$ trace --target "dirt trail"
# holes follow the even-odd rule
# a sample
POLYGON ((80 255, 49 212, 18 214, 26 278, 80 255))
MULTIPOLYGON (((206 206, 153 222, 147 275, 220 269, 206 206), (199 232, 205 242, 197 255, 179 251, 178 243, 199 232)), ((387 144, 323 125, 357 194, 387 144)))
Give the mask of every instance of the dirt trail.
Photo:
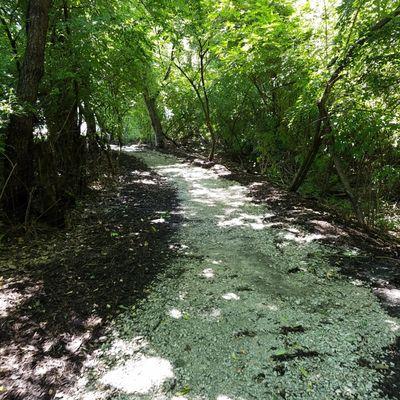
MULTIPOLYGON (((139 151, 134 147, 125 151, 131 151, 159 174, 167 178, 177 187, 182 221, 170 247, 176 252, 176 257, 166 266, 164 274, 149 288, 149 296, 135 310, 125 314, 116 325, 114 338, 91 370, 96 396, 126 399, 202 399, 223 400, 263 399, 384 398, 382 372, 391 368, 384 359, 386 348, 394 343, 400 332, 398 319, 386 313, 368 285, 359 280, 341 275, 339 266, 331 262, 340 253, 356 256, 361 251, 353 247, 333 248, 320 242, 325 236, 307 233, 294 224, 276 227, 276 215, 270 210, 251 201, 249 190, 238 183, 220 178, 226 171, 221 167, 205 169, 183 163, 174 157, 150 151, 139 151)), ((157 221, 158 225, 169 224, 168 215, 157 221)), ((388 396, 397 391, 392 381, 388 396)))
MULTIPOLYGON (((54 397, 65 400, 108 399, 240 400, 255 399, 374 399, 395 398, 398 392, 397 381, 388 376, 394 367, 387 359, 387 349, 399 339, 400 322, 394 313, 388 314, 374 294, 369 282, 342 275, 339 259, 356 260, 364 254, 352 245, 331 246, 323 242, 327 235, 333 239, 341 233, 335 230, 327 234, 308 233, 286 216, 284 223, 273 210, 253 202, 248 188, 221 177, 230 173, 220 166, 206 169, 187 164, 173 156, 131 147, 123 150, 138 157, 165 179, 164 184, 177 190, 178 200, 173 207, 152 205, 148 231, 155 234, 150 250, 157 252, 158 242, 165 256, 153 259, 153 263, 158 261, 157 274, 146 281, 142 296, 123 297, 122 309, 106 320, 106 342, 95 350, 87 351, 81 365, 80 378, 73 387, 55 390, 54 397), (168 242, 157 238, 158 232, 168 233, 168 242)), ((160 181, 136 173, 135 180, 142 190, 149 186, 156 200, 160 181)), ((385 293, 396 306, 397 288, 385 293)), ((120 247, 121 260, 130 260, 130 255, 120 247)), ((107 314, 108 299, 104 304, 104 318, 107 314)))

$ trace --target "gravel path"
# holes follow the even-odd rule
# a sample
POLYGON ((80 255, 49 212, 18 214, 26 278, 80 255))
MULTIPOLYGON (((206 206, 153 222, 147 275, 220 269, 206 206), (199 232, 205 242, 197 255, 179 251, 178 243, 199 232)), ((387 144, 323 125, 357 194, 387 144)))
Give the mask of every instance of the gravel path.
MULTIPOLYGON (((227 400, 268 399, 386 399, 382 386, 391 367, 385 359, 385 348, 393 344, 400 334, 400 321, 386 313, 368 285, 340 274, 338 268, 330 261, 334 252, 340 251, 320 243, 321 236, 304 233, 297 226, 275 229, 269 219, 275 215, 263 206, 252 203, 247 188, 235 182, 219 178, 225 170, 221 167, 206 169, 183 163, 175 157, 133 147, 127 149, 176 186, 180 202, 178 213, 183 218, 180 227, 171 239, 170 249, 177 254, 147 290, 148 297, 121 315, 110 332, 113 339, 86 362, 86 376, 79 381, 73 394, 58 396, 65 399, 194 399, 227 400)), ((159 218, 153 221, 154 228, 171 223, 171 215, 160 207, 159 218)), ((357 253, 356 247, 339 250, 357 253)))

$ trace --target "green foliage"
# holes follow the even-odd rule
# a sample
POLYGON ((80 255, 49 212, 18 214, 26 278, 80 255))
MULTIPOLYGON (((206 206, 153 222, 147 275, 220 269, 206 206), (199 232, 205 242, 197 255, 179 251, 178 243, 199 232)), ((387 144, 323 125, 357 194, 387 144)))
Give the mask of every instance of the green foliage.
MULTIPOLYGON (((165 29, 170 31, 161 47, 175 40, 177 62, 195 84, 200 78, 198 52, 199 43, 207 43, 205 86, 210 103, 212 122, 218 136, 220 151, 240 162, 259 169, 274 181, 285 184, 290 182, 308 150, 318 118, 317 102, 334 67, 332 59, 343 57, 359 37, 363 37, 371 26, 392 12, 398 4, 392 1, 343 1, 337 8, 333 2, 326 1, 325 6, 305 4, 301 10, 294 1, 274 3, 236 0, 218 2, 196 1, 190 2, 180 16, 182 24, 173 20, 165 29)), ((394 50, 399 44, 399 17, 381 31, 377 30, 355 55, 329 99, 329 110, 335 137, 335 150, 343 161, 352 186, 370 225, 374 225, 385 210, 385 202, 395 200, 399 192, 399 99, 397 87, 399 80, 399 52, 394 50)), ((180 142, 201 147, 208 144, 209 138, 204 128, 204 116, 189 81, 175 68, 162 90, 159 100, 170 113, 168 119, 164 114, 164 124, 170 135, 180 142)), ((324 151, 317 159, 303 189, 306 193, 327 198, 348 214, 349 205, 342 195, 344 189, 333 168, 330 151, 324 151)))
POLYGON ((122 138, 122 142, 124 145, 128 145, 139 142, 146 143, 152 143, 152 136, 151 125, 143 102, 138 103, 140 104, 135 104, 135 107, 129 113, 124 120, 124 132, 122 138))
MULTIPOLYGON (((37 115, 40 123, 51 127, 50 120, 64 112, 66 87, 73 87, 81 110, 92 111, 102 138, 127 143, 135 141, 154 142, 146 96, 154 102, 154 111, 167 138, 176 143, 206 151, 215 130, 218 151, 250 168, 258 169, 275 182, 288 185, 306 156, 318 121, 317 102, 337 64, 374 24, 392 13, 400 3, 394 0, 352 0, 315 2, 288 0, 277 2, 257 0, 224 0, 217 2, 209 0, 128 0, 119 2, 80 0, 56 1, 52 6, 46 56, 45 75, 41 83, 37 115), (203 65, 199 61, 203 51, 203 65)), ((336 152, 343 163, 350 183, 370 224, 378 223, 398 199, 400 188, 399 178, 400 98, 398 87, 400 80, 400 22, 398 16, 382 29, 375 29, 364 44, 356 51, 335 85, 327 104, 335 141, 333 148, 325 143, 312 167, 303 188, 306 193, 327 198, 347 211, 348 204, 342 195, 344 189, 332 166, 332 149, 336 152)), ((21 60, 25 43, 25 3, 6 0, 1 10, 0 43, 0 131, 6 125, 11 112, 17 112, 14 97, 18 80, 18 64, 21 60)))

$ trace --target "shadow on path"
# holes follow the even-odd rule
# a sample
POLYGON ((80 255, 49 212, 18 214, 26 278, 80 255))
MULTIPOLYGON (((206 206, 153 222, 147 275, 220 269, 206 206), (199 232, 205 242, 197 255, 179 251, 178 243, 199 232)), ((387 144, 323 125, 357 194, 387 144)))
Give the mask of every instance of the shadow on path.
POLYGON ((75 226, 59 235, 56 241, 41 239, 36 248, 22 249, 8 247, 7 253, 0 257, 0 264, 6 266, 17 260, 17 269, 0 269, 3 279, 0 294, 0 363, 1 399, 51 399, 60 388, 67 387, 75 380, 87 355, 105 340, 105 324, 122 311, 130 308, 137 300, 146 296, 146 287, 154 280, 172 254, 168 244, 179 225, 179 217, 174 212, 178 205, 175 190, 134 157, 120 154, 121 167, 116 187, 98 188, 99 192, 83 204, 85 208, 75 226))

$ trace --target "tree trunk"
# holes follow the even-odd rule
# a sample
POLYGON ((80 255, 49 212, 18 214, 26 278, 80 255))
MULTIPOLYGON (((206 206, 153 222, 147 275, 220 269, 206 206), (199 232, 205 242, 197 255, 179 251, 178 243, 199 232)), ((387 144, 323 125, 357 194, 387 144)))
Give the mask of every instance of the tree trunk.
POLYGON ((331 153, 333 163, 336 170, 338 174, 340 180, 352 206, 353 210, 358 221, 360 225, 365 226, 365 219, 359 204, 359 202, 355 194, 354 194, 339 157, 336 152, 335 147, 335 138, 333 130, 331 124, 329 116, 328 111, 325 107, 321 105, 320 112, 321 120, 323 120, 323 130, 321 136, 328 138, 328 143, 331 153))
POLYGON ((175 65, 188 81, 194 90, 197 97, 201 106, 202 110, 204 114, 206 126, 211 138, 211 147, 210 152, 208 157, 209 161, 213 161, 215 154, 216 147, 217 141, 217 136, 213 127, 211 116, 210 105, 205 80, 206 65, 204 61, 205 57, 208 52, 208 48, 205 48, 205 44, 202 44, 199 39, 200 51, 199 49, 200 69, 200 83, 196 84, 194 80, 185 72, 183 68, 176 63, 174 63, 175 65))
POLYGON ((216 137, 213 126, 212 125, 211 119, 209 115, 206 115, 206 125, 210 134, 211 138, 211 147, 210 152, 208 158, 209 161, 213 161, 215 155, 216 145, 216 137))
POLYGON ((208 157, 209 161, 213 161, 215 155, 216 145, 216 136, 212 122, 211 118, 210 103, 206 86, 205 74, 206 70, 205 58, 207 53, 208 53, 208 49, 204 49, 202 44, 199 39, 200 49, 199 55, 200 61, 200 81, 204 99, 203 110, 205 114, 206 124, 208 130, 211 138, 211 147, 210 152, 208 157))
POLYGON ((59 163, 61 183, 60 189, 64 192, 73 195, 78 194, 82 191, 84 184, 84 174, 82 169, 84 165, 85 153, 85 146, 84 139, 80 134, 80 128, 78 124, 78 95, 76 81, 67 80, 62 83, 62 88, 58 103, 58 113, 54 115, 57 128, 57 133, 55 139, 55 146, 59 163))
POLYGON ((353 192, 349 181, 345 173, 340 159, 334 150, 332 145, 332 155, 334 163, 335 168, 337 172, 341 182, 345 190, 357 219, 361 226, 365 226, 365 219, 360 207, 359 202, 357 198, 353 192))
POLYGON ((291 191, 296 193, 304 181, 317 155, 323 141, 323 126, 324 110, 326 107, 326 105, 320 101, 318 104, 319 111, 315 131, 311 145, 307 154, 301 166, 295 176, 293 180, 289 189, 291 191))
POLYGON ((82 107, 82 111, 86 125, 86 135, 88 146, 89 153, 93 155, 97 152, 100 148, 97 141, 97 130, 95 114, 89 105, 85 103, 84 107, 82 107))
POLYGON ((80 135, 78 108, 77 88, 73 80, 67 79, 56 84, 59 92, 51 97, 49 101, 42 104, 48 129, 47 151, 43 151, 39 159, 39 165, 41 165, 39 180, 43 192, 39 210, 42 218, 52 225, 63 226, 66 209, 75 202, 76 195, 81 193, 85 183, 85 176, 84 163, 86 155, 86 145, 85 138, 80 135))
POLYGON ((29 203, 34 181, 33 142, 33 131, 35 118, 34 111, 37 99, 39 84, 44 72, 44 62, 46 39, 48 27, 48 18, 50 6, 50 0, 29 0, 28 5, 26 28, 27 42, 23 61, 21 66, 16 93, 18 101, 24 108, 24 113, 19 115, 12 114, 6 132, 6 159, 4 167, 5 180, 10 177, 2 199, 5 211, 11 216, 19 218, 24 217, 29 203))
POLYGON ((164 148, 165 143, 164 142, 164 134, 160 118, 157 110, 155 97, 152 97, 146 89, 143 94, 147 110, 150 118, 154 133, 155 141, 155 148, 164 148))
MULTIPOLYGON (((85 164, 86 152, 85 139, 81 136, 80 131, 78 110, 79 108, 79 86, 77 80, 73 78, 68 77, 55 83, 58 91, 47 105, 47 121, 49 128, 49 137, 53 145, 55 152, 57 170, 53 172, 57 174, 58 188, 58 194, 60 202, 60 212, 65 212, 62 209, 74 203, 76 195, 81 193, 85 184, 85 164)), ((65 31, 64 34, 60 33, 55 39, 58 43, 63 56, 73 58, 72 46, 71 42, 73 33, 70 28, 69 21, 70 21, 68 0, 62 1, 62 13, 65 31)), ((78 68, 73 62, 71 68, 73 72, 77 72, 78 68)))

